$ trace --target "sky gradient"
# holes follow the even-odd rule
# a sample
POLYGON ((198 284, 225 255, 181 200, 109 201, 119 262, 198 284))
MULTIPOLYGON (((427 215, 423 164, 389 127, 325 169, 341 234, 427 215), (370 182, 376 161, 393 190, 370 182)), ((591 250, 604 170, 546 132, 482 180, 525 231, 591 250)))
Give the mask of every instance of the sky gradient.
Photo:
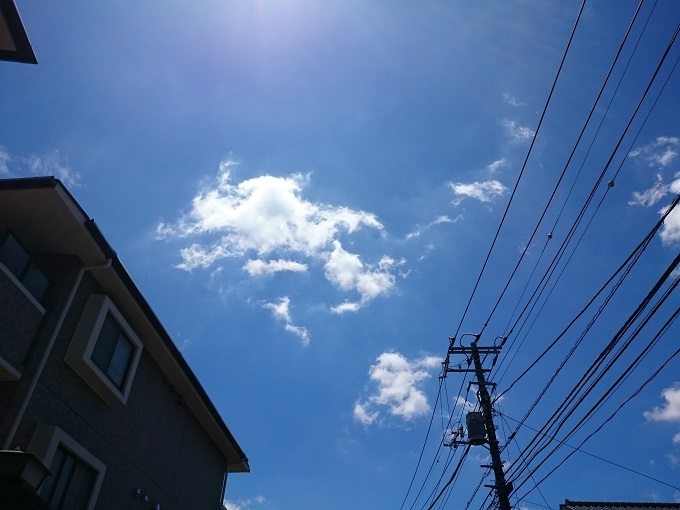
MULTIPOLYGON (((680 501, 680 364, 675 354, 680 325, 663 325, 678 311, 677 270, 661 278, 680 250, 680 209, 671 209, 627 272, 615 272, 667 211, 680 189, 679 43, 665 53, 680 22, 680 3, 672 0, 644 1, 615 66, 611 67, 638 6, 636 2, 595 0, 581 1, 518 1, 514 2, 306 0, 95 2, 41 3, 16 0, 39 65, 1 62, 0 178, 56 175, 96 222, 186 358, 250 460, 251 474, 229 476, 226 507, 233 510, 428 508, 460 463, 459 475, 433 508, 487 508, 487 487, 475 492, 489 461, 486 448, 442 448, 477 400, 461 373, 439 379, 451 336, 481 333, 480 346, 508 337, 490 379, 497 383, 496 422, 506 468, 517 489, 510 501, 519 509, 557 508, 565 499, 593 501, 680 501), (592 434, 578 453, 565 446, 540 463, 548 448, 523 472, 518 461, 573 388, 588 388, 580 379, 614 338, 630 341, 590 393, 578 396, 556 437, 575 447, 592 434), (650 304, 624 328, 627 320, 660 280, 650 304), (552 342, 556 345, 511 388, 512 384, 552 342), (592 416, 586 412, 602 397, 607 399, 592 416), (608 399, 605 389, 625 376, 608 399), (573 435, 565 434, 589 417, 573 435)), ((451 355, 451 367, 466 360, 451 355)))

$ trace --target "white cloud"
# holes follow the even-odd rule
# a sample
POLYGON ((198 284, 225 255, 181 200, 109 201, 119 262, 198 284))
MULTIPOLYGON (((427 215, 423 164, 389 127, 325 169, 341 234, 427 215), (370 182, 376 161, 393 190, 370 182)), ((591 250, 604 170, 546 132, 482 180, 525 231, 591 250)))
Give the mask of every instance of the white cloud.
POLYGON ((264 303, 264 308, 271 310, 273 315, 277 318, 289 323, 291 322, 291 318, 289 309, 290 305, 290 301, 289 297, 285 296, 280 298, 278 302, 274 303, 264 303))
MULTIPOLYGON (((391 272, 392 267, 403 264, 403 260, 398 262, 388 257, 383 257, 376 268, 365 265, 356 254, 345 251, 340 242, 336 240, 333 244, 333 251, 325 254, 326 263, 324 267, 326 276, 328 280, 343 290, 356 290, 361 296, 360 304, 364 305, 379 295, 388 293, 395 284, 395 277, 391 272)), ((338 313, 344 311, 356 311, 343 304, 335 307, 333 312, 338 313)))
POLYGON ((252 276, 258 276, 271 274, 284 271, 297 272, 304 272, 308 270, 308 265, 293 261, 280 259, 271 261, 255 260, 250 259, 242 268, 252 276))
POLYGON ((221 162, 216 186, 201 192, 193 198, 191 212, 173 225, 161 223, 156 230, 159 237, 185 237, 204 234, 220 234, 221 238, 207 248, 196 244, 182 251, 183 262, 180 267, 189 270, 199 266, 206 267, 222 257, 241 256, 249 252, 265 255, 278 250, 312 256, 326 249, 340 231, 352 232, 364 226, 380 230, 384 228, 372 213, 310 202, 301 198, 301 191, 309 180, 309 176, 294 174, 288 177, 276 177, 267 175, 245 180, 237 184, 230 184, 230 173, 236 164, 232 161, 221 162))
POLYGON ((445 215, 440 215, 432 222, 428 225, 436 225, 446 223, 455 223, 461 219, 460 215, 453 219, 452 219, 445 215))
POLYGON ((228 510, 247 510, 251 509, 255 505, 260 505, 264 504, 267 500, 262 496, 260 495, 253 498, 245 500, 241 500, 233 501, 224 499, 223 506, 228 510))
MULTIPOLYGON (((666 217, 660 232, 660 236, 663 244, 670 245, 680 242, 680 206, 676 206, 666 217)), ((660 211, 660 214, 664 214, 668 208, 668 206, 660 211)))
POLYGON ((440 215, 431 222, 424 226, 417 225, 416 230, 413 231, 406 234, 403 240, 409 240, 420 236, 422 233, 436 225, 448 223, 455 223, 463 217, 460 215, 453 219, 445 215, 440 215))
POLYGON ((680 382, 676 382, 671 386, 664 389, 661 394, 666 401, 665 405, 662 407, 655 407, 650 411, 644 412, 644 416, 651 421, 680 421, 680 382))
POLYGON ((360 402, 356 402, 354 407, 353 414, 354 418, 358 421, 365 425, 370 425, 375 422, 379 415, 379 412, 368 412, 365 405, 360 402))
POLYGON ((680 432, 675 435, 674 435, 673 439, 673 443, 676 444, 680 444, 680 432))
POLYGON ((286 324, 284 329, 288 332, 293 334, 299 338, 304 345, 308 345, 310 340, 310 336, 309 332, 305 327, 297 326, 290 324, 286 324))
POLYGON ((520 143, 529 141, 534 138, 535 132, 531 129, 527 127, 520 126, 517 122, 513 120, 503 119, 501 123, 507 134, 514 142, 520 143))
POLYGON ((628 155, 632 157, 641 157, 648 162, 649 166, 666 167, 672 163, 678 155, 680 150, 680 137, 663 137, 658 137, 652 142, 643 146, 635 148, 628 155))
POLYGON ((508 93, 504 93, 503 95, 503 99, 506 104, 517 107, 526 105, 526 103, 518 101, 516 98, 508 93))
POLYGON ((657 181, 652 187, 642 192, 633 192, 633 198, 629 201, 629 205, 637 205, 649 207, 655 204, 666 196, 670 191, 670 185, 664 183, 663 178, 660 174, 657 174, 657 181))
POLYGON ((0 175, 9 175, 9 168, 8 164, 12 159, 12 158, 5 148, 0 147, 0 175))
POLYGON ((463 412, 471 412, 475 410, 475 405, 463 397, 461 396, 457 396, 455 400, 455 406, 457 407, 461 407, 463 408, 463 412))
MULTIPOLYGON (((657 182, 650 188, 642 192, 634 192, 632 200, 629 201, 629 205, 651 206, 657 203, 669 194, 676 194, 680 193, 680 172, 674 175, 674 180, 669 184, 665 184, 661 175, 657 173, 657 182)), ((668 245, 680 242, 680 211, 677 207, 665 218, 660 232, 660 236, 663 243, 668 245)), ((665 206, 658 212, 662 215, 665 214, 670 206, 665 206)))
POLYGON ((408 421, 425 414, 430 410, 426 395, 418 386, 424 380, 431 377, 430 372, 441 364, 441 360, 437 357, 429 356, 410 361, 398 352, 389 351, 383 353, 376 359, 376 363, 370 367, 369 372, 370 379, 378 384, 377 391, 365 400, 356 402, 354 408, 354 418, 367 425, 375 422, 379 415, 379 409, 386 407, 391 415, 396 416, 408 421))
POLYGON ((290 299, 287 295, 281 298, 276 302, 263 303, 263 307, 271 311, 274 317, 285 322, 285 331, 289 332, 297 336, 304 345, 308 345, 311 338, 309 333, 306 328, 294 325, 292 319, 290 312, 290 299))
MULTIPOLYGON (((356 311, 378 296, 387 294, 395 285, 397 270, 405 261, 384 256, 373 264, 364 262, 360 254, 347 252, 342 247, 339 239, 363 228, 374 229, 384 238, 384 228, 375 215, 368 212, 306 200, 303 196, 304 188, 310 183, 310 175, 294 174, 284 177, 266 175, 232 183, 232 173, 237 163, 229 160, 221 163, 216 178, 193 197, 190 210, 173 223, 159 223, 156 231, 157 237, 181 240, 179 268, 188 271, 198 268, 208 269, 228 258, 242 258, 242 269, 253 278, 285 271, 291 273, 309 272, 311 268, 324 267, 323 274, 329 283, 343 291, 358 293, 358 298, 348 300, 331 308, 332 312, 339 315, 356 311)), ((286 329, 307 342, 309 333, 286 319, 286 329)), ((437 223, 447 221, 447 217, 439 217, 437 223)))
POLYGON ((508 166, 507 161, 503 158, 498 160, 494 161, 488 165, 487 164, 487 169, 493 173, 497 172, 499 170, 508 166))
POLYGON ((24 176, 28 175, 39 176, 55 176, 68 186, 72 188, 80 186, 80 174, 70 169, 68 165, 64 163, 59 152, 55 150, 53 153, 44 155, 31 155, 27 157, 13 157, 4 147, 0 147, 0 176, 24 176), (10 162, 13 162, 14 171, 10 171, 10 162))
POLYGON ((353 312, 358 312, 361 307, 361 303, 357 302, 352 302, 346 301, 342 303, 331 308, 332 313, 339 315, 350 312, 355 313, 353 312))
POLYGON ((51 175, 58 178, 70 187, 80 187, 80 174, 71 170, 63 161, 58 151, 55 151, 51 154, 39 156, 35 155, 29 156, 23 160, 32 174, 41 176, 46 175, 51 175))
POLYGON ((472 198, 484 203, 489 203, 497 198, 502 196, 507 192, 507 188, 503 184, 496 180, 489 180, 491 181, 467 183, 456 183, 450 182, 449 184, 453 192, 457 198, 452 202, 457 205, 466 197, 472 198))

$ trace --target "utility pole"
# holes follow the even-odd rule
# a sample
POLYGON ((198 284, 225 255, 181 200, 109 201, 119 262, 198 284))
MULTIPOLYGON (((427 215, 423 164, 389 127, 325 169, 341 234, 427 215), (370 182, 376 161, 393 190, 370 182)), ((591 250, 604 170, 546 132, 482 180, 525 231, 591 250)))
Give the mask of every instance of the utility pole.
POLYGON ((450 338, 450 345, 446 359, 444 363, 445 373, 452 372, 467 372, 476 374, 477 381, 470 383, 478 386, 478 398, 482 410, 484 430, 470 430, 480 425, 476 419, 479 413, 468 413, 466 419, 468 426, 468 442, 462 442, 454 439, 450 445, 456 446, 460 444, 481 445, 488 442, 492 464, 481 466, 492 469, 495 476, 495 485, 485 485, 496 490, 501 510, 511 510, 509 495, 512 490, 512 485, 506 483, 503 468, 493 417, 491 401, 487 386, 496 386, 493 382, 486 381, 485 376, 492 369, 484 369, 479 354, 492 354, 497 357, 504 342, 504 337, 499 345, 491 347, 478 347, 477 342, 481 335, 472 335, 474 338, 469 347, 455 347, 455 338, 450 338), (450 354, 465 354, 469 366, 473 364, 475 368, 449 368, 450 354))

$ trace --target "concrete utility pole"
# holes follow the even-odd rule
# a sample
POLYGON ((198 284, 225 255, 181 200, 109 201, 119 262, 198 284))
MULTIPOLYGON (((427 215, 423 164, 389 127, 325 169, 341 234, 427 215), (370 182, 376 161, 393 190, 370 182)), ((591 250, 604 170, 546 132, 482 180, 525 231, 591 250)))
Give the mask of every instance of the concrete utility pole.
MULTIPOLYGON (((471 335, 475 338, 468 347, 454 347, 455 339, 450 339, 449 355, 459 353, 465 355, 470 367, 470 360, 475 367, 464 369, 459 368, 455 369, 449 368, 449 356, 445 359, 445 372, 470 372, 476 375, 477 381, 470 384, 478 384, 478 396, 482 411, 487 440, 479 439, 478 435, 471 434, 470 427, 472 422, 468 418, 468 436, 470 440, 468 444, 476 445, 488 443, 492 461, 490 466, 481 466, 493 469, 495 477, 495 485, 485 485, 496 490, 501 510, 511 510, 509 495, 512 490, 512 486, 507 484, 505 480, 498 442, 496 435, 490 396, 487 387, 496 384, 485 380, 485 374, 492 369, 483 369, 479 353, 498 355, 502 346, 484 347, 477 347, 478 335, 471 335), (471 355, 471 360, 467 356, 471 355)), ((453 440, 452 445, 463 444, 462 442, 453 440)))

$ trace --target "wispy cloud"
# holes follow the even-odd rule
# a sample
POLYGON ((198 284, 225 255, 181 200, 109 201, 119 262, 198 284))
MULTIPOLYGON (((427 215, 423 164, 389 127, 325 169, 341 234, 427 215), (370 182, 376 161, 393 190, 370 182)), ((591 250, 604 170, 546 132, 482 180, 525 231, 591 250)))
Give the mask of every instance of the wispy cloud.
POLYGON ((12 159, 8 151, 4 148, 0 146, 0 175, 6 176, 10 173, 8 164, 12 159))
POLYGON ((306 328, 293 324, 292 318, 290 312, 290 298, 287 296, 279 298, 278 302, 272 302, 264 303, 263 307, 271 311, 273 316, 285 323, 285 331, 293 334, 298 337, 301 342, 305 345, 309 344, 310 338, 310 334, 306 328))
POLYGON ((672 163, 678 156, 680 149, 680 137, 665 137, 658 137, 653 142, 636 148, 628 154, 632 157, 639 157, 647 161, 650 166, 662 167, 666 167, 672 163))
POLYGON ((361 307, 361 303, 355 302, 346 301, 344 302, 332 307, 331 308, 332 313, 339 315, 346 313, 354 313, 359 311, 361 307))
POLYGON ((506 104, 516 107, 524 106, 527 104, 524 102, 522 102, 516 99, 515 97, 508 93, 504 93, 503 95, 503 99, 506 104))
POLYGON ((51 175, 58 178, 70 187, 79 187, 81 177, 79 173, 72 170, 62 158, 58 151, 54 151, 53 153, 44 155, 31 155, 23 159, 23 161, 33 175, 51 175))
MULTIPOLYGON (((641 192, 634 192, 632 199, 627 203, 634 206, 644 206, 648 207, 656 204, 668 195, 680 193, 680 171, 674 175, 674 180, 668 184, 665 183, 661 174, 657 174, 657 179, 655 184, 650 188, 641 192)), ((665 219, 660 231, 660 237, 664 245, 670 245, 680 242, 680 210, 676 207, 665 219)), ((664 206, 658 213, 662 215, 666 213, 669 206, 664 206)))
POLYGON ((431 372, 442 364, 438 357, 427 356, 411 361, 399 353, 389 351, 383 353, 376 359, 376 363, 369 368, 369 378, 378 385, 377 390, 365 399, 356 401, 354 407, 354 418, 365 425, 370 425, 376 422, 380 416, 381 409, 386 408, 390 414, 408 421, 429 412, 430 408, 426 395, 419 387, 420 383, 431 376, 431 372))
POLYGON ((671 185, 664 183, 663 178, 661 174, 657 174, 657 182, 650 188, 641 192, 633 192, 633 198, 629 201, 629 205, 637 205, 649 207, 655 204, 666 196, 670 191, 671 185))
POLYGON ((487 166, 487 170, 488 170, 493 173, 497 172, 499 170, 508 166, 508 164, 505 158, 501 158, 503 159, 496 160, 491 163, 487 166))
POLYGON ((448 183, 456 197, 453 202, 456 206, 465 198, 472 198, 484 203, 489 203, 502 196, 507 192, 507 188, 500 182, 496 180, 491 180, 483 182, 463 183, 448 183))
POLYGON ((475 407, 475 405, 463 397, 458 395, 455 399, 455 404, 456 408, 462 408, 463 412, 467 413, 468 412, 474 411, 475 407))
POLYGON ((16 177, 35 176, 55 176, 71 188, 80 186, 81 177, 79 173, 72 170, 64 160, 58 150, 44 155, 32 155, 25 157, 13 155, 4 147, 0 147, 0 176, 16 177))
POLYGON ((442 215, 437 217, 431 222, 424 226, 417 225, 415 230, 406 234, 404 240, 412 239, 420 236, 420 235, 434 226, 441 224, 451 223, 455 223, 463 218, 460 214, 455 218, 451 218, 445 215, 442 215))
POLYGON ((503 119, 501 123, 506 133, 513 141, 517 143, 521 143, 529 141, 534 138, 536 132, 527 127, 521 126, 515 121, 507 119, 503 119))
POLYGON ((226 510, 250 510, 256 505, 263 505, 266 501, 263 496, 257 496, 250 499, 241 499, 234 501, 228 500, 224 500, 223 505, 226 510))
POLYGON ((287 271, 292 272, 306 272, 308 269, 308 265, 289 260, 277 259, 279 260, 266 261, 258 259, 254 260, 250 259, 244 264, 243 269, 252 276, 258 276, 287 271))

